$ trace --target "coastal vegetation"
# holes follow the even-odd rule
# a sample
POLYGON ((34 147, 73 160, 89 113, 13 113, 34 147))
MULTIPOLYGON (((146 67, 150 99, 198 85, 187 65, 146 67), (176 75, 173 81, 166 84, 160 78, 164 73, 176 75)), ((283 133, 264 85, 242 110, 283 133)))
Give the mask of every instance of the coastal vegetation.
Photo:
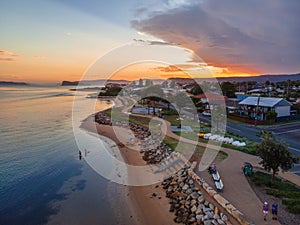
POLYGON ((296 214, 300 214, 300 188, 289 182, 285 180, 281 179, 277 177, 274 178, 273 182, 270 182, 271 178, 272 180, 272 175, 260 171, 256 171, 250 177, 250 179, 255 185, 259 186, 264 187, 265 193, 272 196, 282 199, 282 203, 287 207, 289 211, 296 214))
POLYGON ((113 87, 108 87, 102 88, 102 92, 101 90, 98 96, 100 97, 105 96, 117 96, 122 89, 122 87, 118 86, 111 86, 113 87))

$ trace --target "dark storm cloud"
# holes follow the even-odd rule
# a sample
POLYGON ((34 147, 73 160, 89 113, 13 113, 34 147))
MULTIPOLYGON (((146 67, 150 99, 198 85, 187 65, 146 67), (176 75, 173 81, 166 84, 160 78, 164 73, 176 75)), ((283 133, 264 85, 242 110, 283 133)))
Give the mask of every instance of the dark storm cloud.
POLYGON ((298 72, 300 69, 300 44, 299 40, 300 32, 300 20, 299 16, 300 6, 300 2, 295 0, 246 0, 242 1, 228 0, 224 1, 212 0, 206 0, 206 1, 187 7, 170 10, 151 17, 150 14, 148 19, 132 21, 132 26, 138 30, 155 36, 167 42, 176 43, 193 50, 199 56, 210 64, 221 67, 230 67, 236 70, 248 70, 257 71, 262 73, 293 72, 298 72))

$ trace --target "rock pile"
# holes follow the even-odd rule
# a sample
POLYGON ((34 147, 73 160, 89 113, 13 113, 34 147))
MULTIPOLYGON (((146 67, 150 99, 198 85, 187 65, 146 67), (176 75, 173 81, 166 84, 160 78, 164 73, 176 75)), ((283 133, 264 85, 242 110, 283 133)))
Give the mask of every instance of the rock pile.
POLYGON ((151 135, 151 133, 149 129, 150 128, 147 128, 142 126, 136 125, 138 124, 132 123, 130 121, 129 126, 129 127, 134 133, 135 137, 141 140, 143 140, 151 135))
POLYGON ((96 122, 100 124, 107 125, 112 125, 112 123, 111 118, 107 116, 104 112, 99 112, 95 114, 95 122, 96 122))
POLYGON ((188 225, 196 225, 200 224, 205 225, 221 225, 230 224, 228 217, 224 214, 220 212, 219 208, 215 206, 211 203, 204 199, 203 193, 200 190, 195 184, 194 180, 188 174, 189 168, 186 167, 178 171, 177 173, 166 179, 162 182, 162 186, 166 191, 166 196, 171 199, 169 200, 170 206, 170 211, 175 213, 176 217, 174 219, 174 223, 180 223, 188 225))
POLYGON ((152 148, 142 148, 141 153, 143 153, 143 160, 147 162, 147 163, 154 164, 160 163, 161 161, 171 155, 172 149, 162 142, 160 142, 160 144, 155 147, 155 146, 152 148))
POLYGON ((135 137, 141 140, 143 140, 151 135, 151 133, 149 129, 145 127, 137 125, 137 124, 130 122, 114 120, 112 122, 112 119, 107 115, 103 112, 102 111, 95 114, 95 122, 96 122, 103 125, 113 125, 131 129, 134 133, 135 137))

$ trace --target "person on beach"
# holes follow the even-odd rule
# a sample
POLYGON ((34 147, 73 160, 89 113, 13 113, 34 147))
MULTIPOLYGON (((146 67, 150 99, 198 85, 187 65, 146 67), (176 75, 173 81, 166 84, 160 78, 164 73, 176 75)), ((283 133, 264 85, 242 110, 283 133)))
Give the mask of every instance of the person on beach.
POLYGON ((263 207, 263 215, 265 222, 267 219, 267 218, 269 207, 267 202, 264 202, 263 207))
POLYGON ((79 160, 83 159, 82 158, 82 154, 80 150, 79 152, 79 160))
POLYGON ((272 205, 272 218, 273 220, 277 220, 278 208, 278 204, 275 200, 272 205))

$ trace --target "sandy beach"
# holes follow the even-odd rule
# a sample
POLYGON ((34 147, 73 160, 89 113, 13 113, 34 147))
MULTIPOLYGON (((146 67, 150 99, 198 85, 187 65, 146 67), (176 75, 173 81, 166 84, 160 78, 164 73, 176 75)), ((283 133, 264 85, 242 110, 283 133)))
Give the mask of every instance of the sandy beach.
MULTIPOLYGON (((174 216, 173 213, 169 212, 170 207, 164 191, 160 186, 162 184, 158 183, 153 185, 143 186, 127 186, 128 194, 127 192, 126 198, 128 198, 128 209, 130 212, 131 224, 141 224, 150 225, 154 224, 167 225, 174 224, 173 220, 174 216), (155 193, 155 196, 152 194, 155 193)), ((118 137, 116 137, 115 133, 112 126, 106 125, 100 125, 94 122, 93 116, 90 116, 83 122, 81 127, 87 131, 97 133, 110 139, 118 145, 124 160, 127 164, 141 166, 145 166, 146 162, 142 158, 140 153, 125 146, 122 146, 118 137)), ((136 175, 129 171, 128 177, 136 175)))

